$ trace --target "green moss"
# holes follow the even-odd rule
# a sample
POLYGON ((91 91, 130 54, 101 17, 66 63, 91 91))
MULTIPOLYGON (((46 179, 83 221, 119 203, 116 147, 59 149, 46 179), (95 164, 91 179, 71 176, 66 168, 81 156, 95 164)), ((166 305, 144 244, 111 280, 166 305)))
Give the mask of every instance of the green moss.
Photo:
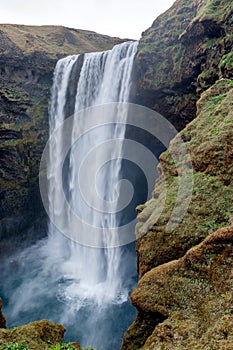
POLYGON ((57 344, 53 346, 51 346, 50 345, 49 350, 73 350, 77 349, 75 348, 69 344, 67 343, 59 343, 61 344, 57 344))
POLYGON ((153 52, 155 50, 156 46, 153 42, 142 42, 139 47, 141 52, 153 52))
POLYGON ((20 141, 16 139, 11 139, 9 140, 8 140, 4 142, 4 146, 8 146, 15 147, 19 144, 20 141))
POLYGON ((147 88, 152 88, 156 89, 158 86, 165 85, 167 89, 173 87, 176 82, 180 80, 180 70, 182 62, 182 59, 185 48, 179 39, 180 36, 195 13, 193 2, 188 0, 180 1, 179 6, 173 6, 169 11, 169 15, 166 13, 160 16, 146 32, 145 31, 139 43, 137 59, 142 61, 143 72, 145 63, 146 62, 151 61, 147 68, 145 79, 147 82, 147 88), (148 79, 150 86, 148 87, 148 79))
POLYGON ((207 20, 214 20, 215 22, 219 22, 223 21, 232 10, 232 3, 227 0, 207 0, 206 5, 201 7, 198 14, 197 18, 202 21, 207 20))
POLYGON ((3 345, 0 345, 0 350, 30 350, 27 345, 26 345, 23 343, 7 343, 3 345))
POLYGON ((0 150, 2 150, 2 155, 6 154, 11 167, 2 167, 1 172, 2 176, 0 182, 1 188, 3 192, 3 196, 1 200, 2 211, 1 216, 7 216, 24 211, 34 210, 34 204, 37 205, 36 202, 40 203, 39 194, 38 177, 40 160, 48 135, 48 103, 46 89, 44 95, 38 98, 31 98, 31 102, 27 109, 27 113, 30 117, 29 121, 22 123, 3 123, 2 128, 11 135, 11 132, 18 132, 16 140, 12 138, 2 142, 0 146, 0 150), (36 196, 32 206, 31 199, 32 192, 36 196))
MULTIPOLYGON (((17 343, 7 343, 3 345, 0 345, 0 350, 30 350, 30 349, 26 344, 25 346, 25 342, 20 343, 16 342, 17 343)), ((78 348, 73 346, 68 343, 60 343, 55 345, 49 346, 48 350, 75 350, 78 348)), ((94 348, 93 347, 90 347, 86 348, 80 348, 80 350, 94 350, 94 348)))
MULTIPOLYGON (((140 259, 140 274, 144 273, 153 267, 181 256, 191 247, 197 244, 214 231, 218 229, 233 224, 232 206, 233 190, 232 182, 233 174, 233 165, 231 161, 231 152, 233 120, 232 111, 233 80, 220 80, 211 88, 204 93, 198 104, 198 117, 182 131, 180 135, 185 142, 193 163, 194 171, 193 177, 194 183, 191 203, 183 220, 176 229, 176 232, 166 232, 165 227, 173 211, 177 198, 178 185, 177 168, 182 166, 182 162, 186 161, 178 158, 174 160, 169 152, 162 154, 160 158, 161 164, 166 180, 160 181, 154 192, 155 198, 146 203, 144 209, 138 216, 139 223, 136 227, 137 237, 141 237, 137 243, 140 259), (161 204, 165 200, 163 212, 159 215, 161 204), (147 256, 147 252, 152 253, 147 256)), ((169 144, 173 154, 179 154, 176 144, 176 138, 169 144)), ((186 194, 184 189, 182 201, 185 203, 186 194)))
POLYGON ((29 97, 28 93, 25 92, 25 90, 18 88, 3 88, 3 86, 0 90, 0 93, 4 95, 9 101, 14 102, 19 102, 24 103, 29 101, 29 97))
POLYGON ((222 68, 226 68, 225 67, 229 68, 233 68, 233 52, 231 52, 227 54, 222 57, 221 61, 219 66, 222 68))
POLYGON ((17 132, 21 131, 22 125, 21 127, 21 123, 18 122, 14 123, 7 123, 3 122, 1 126, 2 129, 4 130, 15 131, 19 131, 17 132))
POLYGON ((206 70, 202 71, 202 72, 199 76, 199 80, 200 78, 207 79, 208 79, 212 77, 213 73, 213 71, 209 70, 206 70))
MULTIPOLYGON (((232 287, 229 272, 232 268, 232 229, 224 229, 233 224, 233 209, 232 205, 233 191, 233 166, 232 162, 233 124, 232 104, 233 92, 233 80, 224 79, 219 81, 202 95, 198 103, 197 116, 179 135, 185 143, 193 163, 193 177, 194 183, 191 203, 181 223, 171 232, 166 231, 166 226, 171 216, 177 199, 178 182, 177 167, 181 167, 186 160, 178 157, 175 161, 171 154, 180 154, 176 138, 170 142, 169 150, 161 155, 159 164, 164 173, 158 180, 153 194, 154 198, 146 203, 144 210, 138 214, 137 237, 137 247, 140 279, 138 289, 132 295, 132 300, 139 310, 145 310, 154 313, 160 313, 169 318, 157 326, 140 348, 144 350, 179 349, 212 349, 210 344, 222 344, 219 348, 228 350, 232 348, 233 338, 229 319, 232 297, 230 291, 232 287), (158 219, 157 214, 165 199, 165 205, 158 219), (228 337, 226 341, 221 332, 225 327, 228 337), (197 344, 197 333, 202 340, 197 344), (200 344, 206 344, 206 347, 200 347, 200 344), (207 237, 206 241, 198 245, 207 237), (216 234, 212 233, 217 230, 216 234)), ((134 331, 136 336, 140 326, 133 324, 125 338, 129 337, 134 345, 134 331)), ((184 187, 183 196, 179 204, 181 209, 186 196, 184 187)))
POLYGON ((208 48, 212 48, 213 45, 216 44, 216 38, 213 38, 205 42, 205 46, 208 48))
MULTIPOLYGON (((202 349, 206 349, 214 343, 219 344, 218 349, 232 350, 233 335, 232 328, 233 322, 230 313, 232 302, 232 282, 231 273, 233 266, 232 243, 232 228, 224 228, 212 234, 198 246, 189 250, 182 258, 160 266, 153 269, 142 277, 137 288, 133 292, 131 298, 133 303, 142 313, 149 310, 154 314, 158 313, 164 315, 166 319, 162 322, 157 323, 147 339, 141 346, 136 348, 146 350, 177 349, 182 350, 193 349, 197 350, 202 349)), ((129 328, 129 333, 132 343, 134 343, 134 336, 129 328)), ((134 331, 137 338, 137 332, 140 328, 140 324, 134 331)))

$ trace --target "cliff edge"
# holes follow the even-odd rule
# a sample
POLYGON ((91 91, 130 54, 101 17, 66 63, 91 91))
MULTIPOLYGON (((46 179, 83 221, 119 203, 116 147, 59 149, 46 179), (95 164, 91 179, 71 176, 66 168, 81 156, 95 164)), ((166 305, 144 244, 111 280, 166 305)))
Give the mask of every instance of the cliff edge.
MULTIPOLYGON (((161 15, 143 35, 139 45, 136 70, 138 83, 135 93, 136 98, 144 104, 157 110, 171 121, 181 131, 171 143, 168 150, 160 156, 159 174, 151 200, 138 207, 138 223, 136 228, 137 242, 137 262, 139 277, 138 287, 133 291, 131 298, 138 311, 138 317, 125 334, 121 350, 144 350, 233 349, 232 323, 233 319, 232 303, 233 225, 233 116, 232 112, 233 90, 233 3, 228 1, 207 0, 203 1, 186 1, 178 0, 165 14, 161 15), (194 183, 191 203, 183 220, 171 233, 166 227, 176 202, 179 180, 177 169, 181 169, 186 159, 174 161, 172 155, 176 154, 178 160, 180 139, 184 142, 192 161, 194 183), (154 218, 158 209, 165 199, 165 205, 162 213, 156 222, 154 218)), ((186 193, 179 204, 181 209, 186 193)))
POLYGON ((155 20, 151 27, 144 32, 140 41, 136 58, 135 77, 136 82, 133 95, 136 102, 151 108, 162 114, 165 118, 171 121, 178 131, 182 129, 195 117, 196 109, 196 103, 200 95, 204 91, 223 75, 227 75, 232 69, 230 65, 225 66, 221 61, 224 55, 228 55, 231 51, 232 45, 232 18, 233 6, 232 1, 224 0, 177 0, 171 8, 155 20))

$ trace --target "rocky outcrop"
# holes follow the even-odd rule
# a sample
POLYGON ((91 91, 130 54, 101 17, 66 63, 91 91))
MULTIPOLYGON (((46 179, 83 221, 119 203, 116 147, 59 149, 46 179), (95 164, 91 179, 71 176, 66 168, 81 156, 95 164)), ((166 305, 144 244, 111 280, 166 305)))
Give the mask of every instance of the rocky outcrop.
POLYGON ((131 327, 125 337, 122 349, 135 349, 151 350, 174 349, 185 350, 192 349, 196 350, 205 349, 223 349, 228 350, 232 349, 233 341, 232 275, 233 263, 233 227, 219 230, 212 234, 199 245, 191 249, 180 259, 156 267, 142 277, 131 296, 132 302, 139 310, 141 315, 150 313, 156 315, 154 328, 150 329, 145 342, 145 330, 139 328, 136 321, 131 327), (134 335, 136 333, 136 342, 134 335))
POLYGON ((233 81, 224 79, 219 81, 203 93, 197 105, 197 117, 171 142, 168 152, 163 153, 160 158, 160 168, 162 173, 156 184, 151 200, 144 205, 142 212, 138 214, 137 234, 138 238, 137 243, 138 269, 140 277, 152 268, 169 261, 182 257, 188 249, 198 244, 216 229, 232 224, 232 209, 233 187, 232 183, 233 135, 232 101, 233 95, 233 81), (192 159, 194 184, 192 194, 192 199, 186 215, 175 231, 166 230, 166 226, 175 205, 178 187, 177 169, 182 166, 186 159, 181 159, 179 163, 175 162, 171 155, 179 154, 179 140, 181 136, 192 159), (154 224, 153 219, 154 213, 163 202, 165 185, 167 187, 166 204, 158 221, 154 224))
POLYGON ((0 141, 0 209, 0 223, 1 253, 4 253, 6 245, 4 240, 14 235, 23 238, 25 232, 34 236, 36 232, 44 232, 45 224, 42 219, 45 215, 41 203, 38 182, 39 165, 42 152, 48 137, 48 104, 54 68, 58 58, 72 54, 109 49, 123 40, 98 34, 93 32, 53 26, 45 26, 39 27, 15 25, 0 25, 0 141))
POLYGON ((228 77, 232 70, 232 57, 231 50, 233 42, 233 4, 227 0, 220 1, 216 0, 177 0, 169 10, 157 18, 149 29, 142 34, 136 59, 135 75, 136 83, 133 95, 136 102, 156 110, 173 123, 176 128, 180 130, 195 117, 196 105, 199 95, 221 77, 228 77))
POLYGON ((54 349, 60 350, 69 348, 70 350, 81 349, 81 346, 77 342, 73 342, 68 344, 63 343, 63 339, 66 329, 62 325, 56 324, 47 320, 43 320, 37 321, 21 326, 10 329, 6 329, 6 320, 1 310, 2 306, 2 301, 0 298, 0 350, 16 349, 17 350, 21 349, 30 350, 56 350, 54 349))
MULTIPOLYGON (((157 181, 151 200, 144 205, 139 207, 137 230, 137 253, 139 278, 139 287, 132 295, 132 301, 138 310, 138 318, 126 333, 122 349, 173 349, 177 348, 181 349, 209 349, 201 346, 221 338, 225 347, 215 347, 215 349, 229 349, 233 346, 232 333, 227 334, 225 340, 219 335, 221 322, 226 326, 232 318, 229 306, 231 301, 233 284, 229 274, 232 268, 233 185, 232 181, 233 177, 233 116, 232 112, 233 80, 229 79, 221 79, 201 95, 200 99, 197 104, 197 116, 171 143, 168 151, 160 156, 160 166, 161 175, 157 181), (183 220, 173 231, 168 231, 166 227, 176 202, 178 183, 177 169, 183 166, 184 159, 177 163, 170 155, 179 154, 179 137, 184 141, 192 160, 193 166, 193 177, 194 183, 191 203, 183 220), (170 321, 171 309, 175 314, 178 303, 182 309, 183 318, 177 313, 173 321, 179 331, 173 334, 170 321), (164 210, 157 221, 153 221, 154 215, 162 202, 165 194, 166 198, 164 210), (208 318, 208 313, 217 310, 220 314, 213 312, 211 322, 206 329, 201 322, 206 323, 203 317, 208 318), (192 276, 190 290, 185 289, 183 284, 185 275, 192 276), (147 321, 148 314, 153 315, 154 327, 147 321), (186 263, 194 253, 195 259, 195 265, 186 263), (207 308, 204 315, 202 304, 213 306, 211 310, 207 308), (142 285, 147 287, 149 292, 140 294, 142 285), (199 294, 202 287, 205 292, 205 299, 199 294), (225 241, 218 241, 221 236, 227 237, 225 241), (194 338, 200 340, 194 348, 194 338), (191 293, 191 289, 197 294, 196 299, 191 293), (221 279, 221 275, 228 283, 224 284, 221 279), (219 228, 223 228, 215 234, 211 234, 219 228), (208 246, 210 256, 205 254, 208 246), (192 278, 197 279, 198 289, 195 283, 192 278), (204 273, 206 277, 201 286, 204 273), (232 228, 224 229, 225 225, 232 228), (165 184, 167 188, 167 194, 165 190, 165 184), (216 247, 220 244, 220 250, 216 247), (184 303, 182 307, 182 297, 184 303), (219 308, 215 309, 217 304, 219 308)), ((182 209, 182 200, 179 205, 182 209)))
POLYGON ((0 349, 4 349, 4 345, 15 344, 20 344, 23 349, 38 350, 47 350, 50 346, 62 343, 65 329, 62 325, 56 324, 46 320, 42 320, 40 321, 30 323, 30 324, 11 329, 0 329, 0 349))
POLYGON ((6 328, 6 321, 5 317, 2 312, 2 301, 0 298, 0 328, 6 328))
MULTIPOLYGON (((231 2, 214 0, 196 1, 185 1, 179 0, 144 33, 139 46, 136 71, 138 83, 135 93, 136 99, 160 112, 174 124, 178 130, 182 130, 170 144, 169 149, 160 156, 159 174, 151 200, 138 207, 138 223, 136 228, 137 242, 137 262, 139 277, 138 287, 133 292, 131 298, 138 311, 138 317, 125 334, 121 350, 144 350, 233 349, 232 320, 232 299, 233 201, 233 117, 232 110, 233 88, 232 33, 233 7, 231 2), (173 230, 166 229, 175 206, 179 187, 178 170, 187 165, 187 158, 180 157, 180 139, 184 142, 192 161, 194 182, 191 202, 182 221, 177 217, 173 216, 172 220, 180 224, 173 230), (156 216, 163 202, 165 203, 162 213, 156 216)), ((183 188, 183 196, 178 204, 181 210, 186 198, 186 189, 183 188)))
POLYGON ((233 339, 229 326, 232 322, 231 308, 233 283, 231 278, 233 242, 233 228, 221 229, 214 234, 211 233, 222 227, 233 225, 233 186, 232 182, 233 174, 233 116, 232 112, 233 80, 223 78, 202 94, 197 106, 197 117, 172 141, 168 151, 163 154, 160 159, 160 168, 162 173, 156 184, 152 199, 144 205, 139 207, 137 230, 137 247, 138 269, 140 279, 138 287, 132 294, 132 301, 138 310, 138 317, 134 324, 130 327, 125 336, 122 349, 176 349, 209 349, 212 341, 214 345, 213 349, 231 349, 233 345, 233 339), (187 213, 183 220, 175 230, 171 232, 166 230, 166 226, 175 204, 178 186, 177 178, 177 168, 183 165, 175 163, 170 154, 179 151, 177 141, 180 136, 184 142, 192 159, 194 171, 193 175, 194 181, 192 200, 187 213), (157 222, 153 222, 154 214, 163 200, 165 183, 167 187, 166 204, 162 214, 157 222), (223 334, 224 326, 227 331, 223 334))

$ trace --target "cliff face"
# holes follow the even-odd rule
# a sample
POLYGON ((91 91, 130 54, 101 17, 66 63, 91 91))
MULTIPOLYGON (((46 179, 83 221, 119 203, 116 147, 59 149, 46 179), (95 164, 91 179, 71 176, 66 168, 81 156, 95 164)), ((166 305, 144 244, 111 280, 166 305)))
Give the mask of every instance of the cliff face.
POLYGON ((137 240, 138 261, 139 277, 153 267, 183 256, 188 249, 199 243, 209 234, 221 227, 227 226, 232 223, 232 205, 233 189, 232 185, 233 133, 232 107, 233 87, 233 80, 223 79, 217 82, 202 95, 197 105, 198 110, 196 118, 171 142, 169 151, 161 155, 160 160, 161 177, 157 181, 151 200, 145 204, 143 211, 138 215, 137 236, 142 237, 137 240), (178 163, 174 162, 170 152, 174 154, 179 152, 179 137, 184 141, 192 160, 194 183, 191 203, 187 214, 175 232, 168 232, 165 228, 174 206, 177 194, 178 186, 177 168, 182 166, 184 159, 178 163), (158 222, 153 226, 153 213, 163 200, 165 184, 168 188, 166 196, 166 205, 158 222))
POLYGON ((224 1, 177 1, 171 9, 157 19, 149 30, 144 33, 140 43, 136 70, 138 78, 137 99, 157 110, 170 120, 179 129, 183 129, 171 143, 168 151, 161 155, 159 169, 161 174, 155 185, 151 200, 138 207, 137 242, 137 254, 139 278, 138 286, 131 296, 132 302, 138 310, 138 317, 125 334, 122 346, 122 350, 141 349, 146 350, 229 349, 233 348, 232 317, 232 303, 233 201, 233 185, 232 181, 233 169, 233 116, 232 111, 233 89, 233 54, 232 50, 233 30, 233 3, 224 1), (180 155, 179 142, 181 137, 192 159, 194 184, 191 203, 182 222, 171 233, 166 227, 176 202, 179 183, 177 169, 183 166, 186 159, 175 161, 170 154, 180 155), (154 218, 157 210, 165 198, 164 210, 156 222, 154 218), (181 27, 179 33, 176 32, 179 23, 181 27))
POLYGON ((233 80, 223 78, 202 94, 197 106, 197 116, 171 143, 168 151, 160 156, 160 168, 162 173, 156 184, 151 200, 137 210, 143 209, 138 216, 137 233, 137 250, 139 281, 138 288, 132 293, 132 303, 138 308, 138 316, 136 321, 129 329, 125 336, 122 349, 176 349, 210 349, 212 342, 216 342, 214 349, 231 349, 233 344, 232 332, 228 326, 232 321, 231 307, 232 299, 232 263, 233 187, 232 181, 233 167, 233 116, 232 112, 233 80), (178 185, 177 167, 182 167, 182 162, 175 164, 170 153, 179 152, 177 139, 181 136, 184 141, 193 161, 194 175, 194 184, 191 204, 183 220, 176 229, 171 232, 167 231, 166 227, 176 200, 178 185), (166 204, 162 214, 157 222, 153 222, 153 216, 163 199, 165 183, 167 187, 166 204), (226 334, 222 331, 226 326, 226 334), (229 226, 228 230, 223 228, 229 226))
POLYGON ((23 233, 27 227, 34 225, 38 231, 43 231, 41 218, 44 214, 40 198, 38 180, 39 164, 42 152, 48 137, 48 104, 54 68, 58 59, 67 55, 93 51, 100 51, 112 48, 116 44, 123 40, 102 35, 92 32, 52 26, 45 26, 39 27, 15 25, 0 25, 0 72, 1 76, 0 83, 0 151, 0 227, 1 249, 4 250, 4 239, 13 234, 23 237, 23 233))
POLYGON ((157 18, 149 29, 144 32, 140 41, 136 62, 135 74, 137 83, 134 93, 135 101, 156 110, 173 123, 177 130, 181 130, 185 125, 195 117, 196 103, 200 93, 210 86, 223 75, 227 75, 227 71, 232 69, 229 65, 225 66, 222 57, 230 53, 232 45, 232 16, 233 6, 231 1, 205 0, 177 0, 169 10, 157 18))
POLYGON ((6 328, 6 321, 5 317, 2 312, 2 301, 0 298, 0 329, 2 328, 6 328))
POLYGON ((124 341, 123 349, 161 350, 166 349, 171 350, 175 349, 184 350, 192 349, 197 350, 213 349, 230 350, 233 344, 232 276, 233 262, 232 254, 233 250, 233 232, 232 228, 221 229, 212 234, 198 246, 191 249, 180 259, 158 266, 143 276, 131 296, 132 302, 140 311, 136 321, 129 329, 124 341), (150 326, 143 314, 150 315, 150 326))

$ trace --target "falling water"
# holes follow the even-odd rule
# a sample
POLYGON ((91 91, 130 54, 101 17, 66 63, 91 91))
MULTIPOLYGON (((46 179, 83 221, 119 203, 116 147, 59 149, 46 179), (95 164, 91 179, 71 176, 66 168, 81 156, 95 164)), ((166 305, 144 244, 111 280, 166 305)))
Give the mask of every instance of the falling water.
MULTIPOLYGON (((104 214, 93 209, 97 206, 98 197, 96 191, 91 191, 92 195, 90 199, 92 207, 88 206, 82 198, 78 184, 78 171, 80 164, 90 149, 107 140, 124 139, 126 117, 126 113, 119 113, 115 116, 117 124, 94 129, 90 135, 84 137, 78 145, 71 148, 69 159, 67 191, 69 195, 71 207, 81 218, 88 221, 91 227, 108 228, 117 227, 119 218, 116 213, 119 177, 121 169, 122 149, 122 142, 117 148, 115 144, 110 147, 103 148, 104 158, 110 160, 99 172, 98 190, 105 202, 104 214), (116 203, 114 208, 108 213, 108 202, 116 203)), ((100 241, 93 244, 106 249, 89 249, 78 244, 70 242, 70 258, 67 264, 69 277, 73 282, 69 287, 65 286, 62 297, 67 300, 75 299, 78 304, 93 302, 100 306, 109 303, 121 303, 126 301, 128 297, 128 290, 122 287, 120 268, 122 248, 109 249, 112 245, 113 238, 111 232, 107 230, 102 236, 100 241), (68 270, 72 264, 72 271, 68 270)), ((74 108, 74 114, 88 107, 114 102, 127 102, 129 98, 131 73, 135 54, 137 49, 137 42, 127 42, 116 46, 110 51, 85 54, 78 79, 74 108)), ((70 79, 75 79, 72 75, 72 69, 79 60, 81 56, 70 56, 58 62, 54 76, 50 117, 50 132, 53 133, 67 117, 66 100, 70 79)), ((60 130, 50 150, 50 159, 51 167, 49 177, 49 192, 50 212, 60 210, 59 214, 64 222, 64 226, 72 224, 72 220, 64 209, 60 193, 63 189, 59 190, 60 186, 56 182, 56 178, 54 162, 62 163, 60 148, 63 147, 63 134, 60 130)), ((87 173, 97 174, 103 160, 103 155, 100 151, 96 156, 94 163, 86 169, 87 173)), ((73 144, 81 130, 85 130, 85 118, 73 124, 71 145, 73 144)), ((86 174, 86 188, 92 188, 95 180, 92 175, 86 174)), ((50 224, 49 237, 53 244, 56 234, 54 227, 50 224)), ((78 230, 83 231, 81 225, 78 230)), ((93 231, 93 241, 95 239, 93 231)))
POLYGON ((101 113, 97 115, 98 126, 82 136, 88 122, 81 111, 114 102, 125 102, 129 101, 132 68, 137 47, 137 42, 127 42, 116 46, 112 50, 100 53, 89 53, 84 55, 70 56, 58 61, 55 71, 50 108, 50 136, 56 131, 56 136, 50 144, 49 155, 48 180, 49 218, 58 217, 63 228, 71 228, 77 231, 76 239, 71 239, 58 230, 51 220, 46 238, 16 255, 3 266, 4 284, 1 288, 8 319, 8 326, 13 326, 44 318, 64 324, 67 329, 66 340, 79 340, 83 346, 92 346, 102 350, 110 350, 119 348, 124 331, 136 315, 129 301, 129 294, 135 284, 136 271, 135 264, 135 255, 130 246, 120 246, 116 235, 112 235, 112 227, 117 231, 122 219, 119 209, 120 198, 119 194, 122 190, 122 174, 123 140, 125 135, 126 111, 114 111, 115 122, 108 125, 103 124, 101 113), (79 187, 79 168, 88 157, 89 150, 97 149, 84 171, 84 180, 79 187), (61 126, 73 114, 80 117, 72 119, 72 126, 69 139, 61 126), (62 168, 62 184, 57 181, 56 169, 62 168), (72 211, 81 221, 77 228, 72 220, 72 211), (60 156, 67 145, 70 150, 64 159, 60 156), (91 243, 85 246, 82 237, 91 237, 91 243), (95 236, 96 227, 103 234, 95 236), (88 223, 88 233, 82 222, 88 223), (116 138, 119 142, 110 144, 116 138), (96 210, 102 202, 101 210, 96 210), (99 143, 105 146, 98 149, 99 143), (65 209, 69 201, 69 210, 65 209))

